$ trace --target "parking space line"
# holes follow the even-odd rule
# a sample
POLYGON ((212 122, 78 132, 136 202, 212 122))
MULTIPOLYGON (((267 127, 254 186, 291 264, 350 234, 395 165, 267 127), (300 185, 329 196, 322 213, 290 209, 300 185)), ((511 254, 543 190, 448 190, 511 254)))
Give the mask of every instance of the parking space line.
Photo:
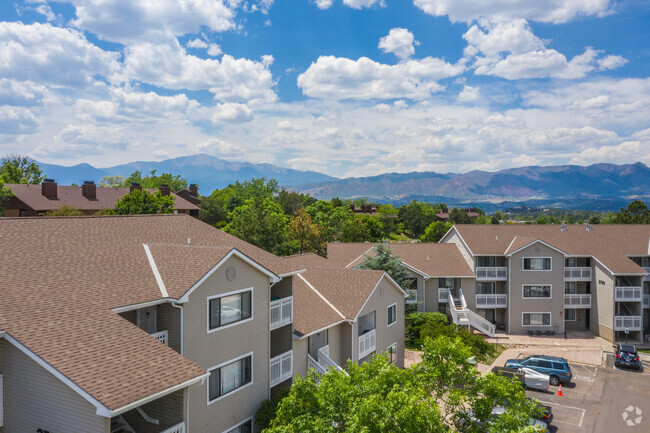
POLYGON ((597 372, 598 368, 596 367, 594 370, 594 371, 589 370, 586 366, 579 364, 574 364, 581 367, 585 370, 592 376, 597 376, 597 372))
POLYGON ((571 425, 579 427, 581 427, 584 419, 584 415, 586 410, 582 408, 575 407, 564 405, 563 404, 550 402, 540 400, 539 399, 540 403, 557 406, 561 407, 580 411, 581 413, 580 419, 578 424, 568 422, 555 419, 552 421, 555 423, 557 422, 571 425))

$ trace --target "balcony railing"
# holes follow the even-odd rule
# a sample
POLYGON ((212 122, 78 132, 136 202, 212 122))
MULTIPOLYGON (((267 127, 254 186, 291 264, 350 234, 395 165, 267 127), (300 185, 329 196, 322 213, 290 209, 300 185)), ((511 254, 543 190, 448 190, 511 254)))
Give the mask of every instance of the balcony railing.
POLYGON ((292 369, 293 351, 289 350, 289 351, 270 359, 270 388, 292 377, 292 369))
POLYGON ((591 294, 564 294, 564 308, 591 308, 591 294))
POLYGON ((477 281, 483 280, 484 281, 507 281, 507 267, 476 267, 476 277, 477 281))
POLYGON ((272 301, 270 305, 270 329, 272 330, 288 324, 292 323, 293 319, 293 297, 289 296, 278 300, 272 301))
POLYGON ((476 294, 476 308, 507 308, 507 294, 476 294))
POLYGON ((406 304, 410 304, 417 303, 417 290, 413 289, 409 289, 407 290, 406 290, 408 297, 406 300, 406 304))
POLYGON ((616 315, 615 318, 614 331, 623 331, 628 328, 631 331, 638 331, 642 330, 642 316, 620 316, 616 315))
POLYGON ((449 289, 445 288, 439 288, 438 291, 438 300, 440 303, 444 303, 448 302, 449 289))
POLYGON ((361 359, 375 351, 376 347, 376 330, 373 329, 365 334, 359 336, 359 340, 358 349, 359 352, 358 359, 361 359))
POLYGON ((185 424, 186 423, 182 422, 180 423, 175 425, 167 429, 160 433, 185 433, 186 431, 185 424))
POLYGON ((621 286, 617 286, 615 289, 615 301, 622 302, 638 302, 642 301, 642 287, 621 286))
POLYGON ((151 336, 152 336, 162 343, 166 345, 168 345, 168 330, 164 330, 156 333, 151 334, 151 336))
POLYGON ((644 294, 643 297, 643 308, 650 308, 650 294, 644 294))
POLYGON ((591 281, 592 277, 592 269, 589 267, 565 267, 565 281, 591 281))
POLYGON ((647 273, 648 271, 648 275, 645 276, 643 281, 650 281, 650 267, 643 267, 643 268, 647 273))

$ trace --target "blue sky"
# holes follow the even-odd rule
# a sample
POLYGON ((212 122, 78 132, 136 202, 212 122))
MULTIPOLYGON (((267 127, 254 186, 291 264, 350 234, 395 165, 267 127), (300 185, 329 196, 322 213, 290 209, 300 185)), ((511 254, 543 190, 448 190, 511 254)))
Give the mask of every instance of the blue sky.
POLYGON ((87 162, 99 167, 139 160, 158 160, 202 152, 226 159, 271 163, 290 168, 315 170, 341 177, 412 171, 464 172, 532 165, 650 162, 650 3, 644 0, 493 0, 253 0, 103 0, 21 1, 0 1, 0 154, 25 153, 40 161, 66 165, 87 162))

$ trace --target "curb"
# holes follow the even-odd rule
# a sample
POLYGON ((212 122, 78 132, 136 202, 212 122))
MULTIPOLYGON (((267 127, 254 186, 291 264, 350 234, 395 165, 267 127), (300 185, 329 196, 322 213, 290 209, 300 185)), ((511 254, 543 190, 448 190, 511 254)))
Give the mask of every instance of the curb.
POLYGON ((644 361, 650 361, 650 354, 639 352, 638 351, 639 358, 644 361))

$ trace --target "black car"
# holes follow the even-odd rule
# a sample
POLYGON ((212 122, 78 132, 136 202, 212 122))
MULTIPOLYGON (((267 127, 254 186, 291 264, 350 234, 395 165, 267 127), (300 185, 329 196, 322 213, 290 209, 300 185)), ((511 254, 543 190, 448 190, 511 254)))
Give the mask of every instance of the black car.
POLYGON ((553 419, 552 409, 551 406, 545 405, 538 401, 534 399, 529 398, 529 400, 533 401, 536 405, 538 409, 541 413, 538 415, 534 416, 534 418, 545 422, 549 425, 552 423, 553 419))
POLYGON ((634 345, 619 344, 616 351, 615 356, 615 365, 620 367, 621 366, 638 369, 642 368, 638 354, 634 345))

